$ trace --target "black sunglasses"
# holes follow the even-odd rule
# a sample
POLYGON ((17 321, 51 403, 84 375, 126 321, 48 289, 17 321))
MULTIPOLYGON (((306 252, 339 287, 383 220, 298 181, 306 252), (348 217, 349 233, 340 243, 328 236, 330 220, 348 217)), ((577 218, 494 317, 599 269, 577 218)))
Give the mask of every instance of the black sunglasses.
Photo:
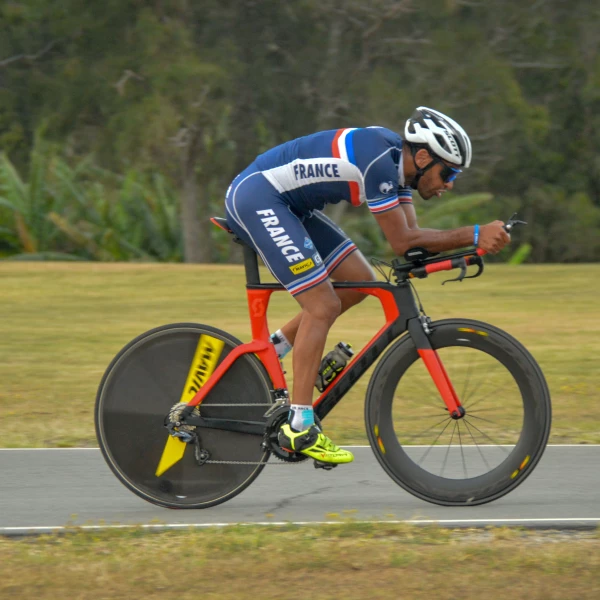
POLYGON ((450 166, 445 163, 440 159, 436 157, 434 159, 436 163, 440 163, 444 166, 440 172, 440 177, 444 183, 448 183, 453 182, 460 173, 462 173, 462 170, 450 166))

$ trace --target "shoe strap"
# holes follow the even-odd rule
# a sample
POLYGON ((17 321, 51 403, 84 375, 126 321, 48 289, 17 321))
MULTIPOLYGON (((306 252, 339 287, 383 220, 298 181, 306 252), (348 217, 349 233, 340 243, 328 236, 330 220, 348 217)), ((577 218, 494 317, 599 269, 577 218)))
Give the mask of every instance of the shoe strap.
POLYGON ((321 438, 319 441, 326 449, 330 451, 335 452, 339 451, 340 448, 333 443, 327 436, 321 433, 320 432, 319 437, 321 438))

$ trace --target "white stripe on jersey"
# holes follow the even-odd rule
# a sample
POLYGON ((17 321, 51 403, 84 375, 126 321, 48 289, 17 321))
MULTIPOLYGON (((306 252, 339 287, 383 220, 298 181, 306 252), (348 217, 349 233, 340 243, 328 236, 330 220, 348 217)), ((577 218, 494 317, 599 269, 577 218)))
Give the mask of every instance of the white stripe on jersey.
POLYGON ((322 157, 309 159, 297 159, 284 165, 261 172, 269 182, 280 193, 293 190, 311 184, 332 182, 356 182, 359 186, 359 199, 362 204, 366 198, 363 176, 358 167, 341 158, 322 157))
POLYGON ((364 178, 366 179, 369 170, 376 162, 394 149, 394 148, 390 147, 379 155, 369 163, 364 172, 364 178))
POLYGON ((348 154, 347 155, 346 145, 345 141, 347 136, 353 131, 358 128, 346 128, 343 132, 339 137, 337 141, 340 158, 346 161, 349 161, 348 154))

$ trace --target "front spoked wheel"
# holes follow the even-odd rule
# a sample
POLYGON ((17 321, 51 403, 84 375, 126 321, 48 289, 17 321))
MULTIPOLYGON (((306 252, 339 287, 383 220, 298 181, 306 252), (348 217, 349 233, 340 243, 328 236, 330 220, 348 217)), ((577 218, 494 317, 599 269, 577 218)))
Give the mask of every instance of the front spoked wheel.
POLYGON ((443 320, 431 324, 430 344, 437 352, 466 414, 462 419, 455 420, 451 418, 410 336, 403 337, 387 351, 374 373, 367 392, 366 417, 368 436, 377 458, 388 474, 407 491, 427 501, 443 505, 473 505, 486 503, 505 495, 524 481, 541 458, 549 436, 551 420, 550 396, 541 370, 531 355, 517 340, 491 325, 471 320, 443 320))
MULTIPOLYGON (((98 390, 95 417, 98 442, 106 461, 116 476, 133 492, 152 503, 171 508, 204 508, 226 501, 242 491, 259 475, 270 453, 262 446, 263 434, 195 427, 195 443, 186 443, 170 436, 165 426, 165 418, 176 403, 189 401, 231 351, 242 342, 222 330, 204 325, 182 323, 164 326, 144 333, 123 348, 108 367, 98 390)), ((252 354, 244 354, 237 359, 200 405, 199 415, 206 418, 266 422, 265 414, 274 401, 269 377, 260 361, 252 354)))

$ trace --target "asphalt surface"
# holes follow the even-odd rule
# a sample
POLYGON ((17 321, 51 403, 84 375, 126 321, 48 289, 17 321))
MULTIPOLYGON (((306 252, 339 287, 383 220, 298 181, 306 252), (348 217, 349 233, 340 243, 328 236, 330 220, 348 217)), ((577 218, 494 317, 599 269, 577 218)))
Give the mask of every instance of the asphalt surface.
POLYGON ((354 447, 355 462, 328 472, 313 469, 312 461, 290 466, 267 466, 249 488, 228 502, 203 510, 171 510, 155 506, 139 498, 122 485, 110 471, 98 449, 0 449, 0 535, 19 535, 49 531, 71 525, 88 527, 134 525, 157 527, 201 526, 237 523, 326 522, 342 517, 359 520, 433 522, 451 526, 511 525, 556 528, 586 528, 600 526, 600 446, 549 446, 539 465, 521 486, 503 498, 482 506, 454 508, 432 505, 411 496, 394 483, 381 468, 368 447, 354 447))

